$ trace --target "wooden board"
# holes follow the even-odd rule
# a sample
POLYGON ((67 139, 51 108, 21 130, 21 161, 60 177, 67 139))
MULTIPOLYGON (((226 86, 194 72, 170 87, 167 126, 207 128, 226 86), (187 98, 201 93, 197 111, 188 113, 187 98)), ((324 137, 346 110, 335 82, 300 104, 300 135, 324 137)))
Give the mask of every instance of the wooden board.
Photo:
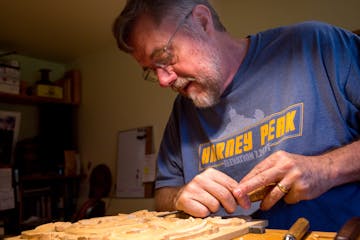
POLYGON ((9 238, 9 240, 27 239, 36 240, 101 240, 105 239, 110 240, 126 239, 131 240, 183 240, 187 239, 200 240, 230 240, 248 233, 250 226, 266 226, 267 222, 263 220, 247 222, 241 218, 235 218, 223 219, 219 217, 209 217, 204 219, 191 217, 186 219, 182 219, 174 217, 156 217, 160 212, 149 212, 145 210, 129 214, 118 214, 120 215, 82 220, 75 223, 65 222, 59 222, 44 224, 32 230, 25 231, 19 236, 13 238, 9 238))
POLYGON ((264 227, 264 229, 267 225, 267 221, 259 220, 255 221, 246 222, 239 226, 235 226, 221 229, 219 232, 214 234, 210 236, 205 236, 198 239, 221 240, 230 240, 244 235, 248 233, 249 233, 249 227, 256 226, 264 227))

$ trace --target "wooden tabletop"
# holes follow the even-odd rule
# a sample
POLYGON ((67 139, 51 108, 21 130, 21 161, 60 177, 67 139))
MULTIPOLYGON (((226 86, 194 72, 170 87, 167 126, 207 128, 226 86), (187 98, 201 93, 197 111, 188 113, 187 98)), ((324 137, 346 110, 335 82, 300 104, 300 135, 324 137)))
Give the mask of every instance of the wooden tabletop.
MULTIPOLYGON (((286 230, 282 230, 266 229, 266 232, 263 234, 256 234, 250 233, 238 238, 234 239, 235 240, 283 240, 283 238, 287 231, 286 230)), ((312 232, 305 238, 303 239, 308 240, 325 240, 334 239, 336 233, 330 232, 312 232)))

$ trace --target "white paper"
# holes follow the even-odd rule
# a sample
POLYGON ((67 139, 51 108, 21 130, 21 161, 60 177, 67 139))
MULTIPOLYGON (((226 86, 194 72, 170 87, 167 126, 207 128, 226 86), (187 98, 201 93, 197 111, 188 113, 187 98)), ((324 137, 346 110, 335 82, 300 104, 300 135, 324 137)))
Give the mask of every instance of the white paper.
POLYGON ((144 197, 144 188, 142 178, 143 161, 145 154, 145 138, 141 139, 137 138, 139 134, 137 129, 126 131, 120 132, 118 136, 118 145, 119 143, 118 152, 117 181, 116 190, 116 195, 119 197, 144 197))
POLYGON ((143 178, 142 176, 143 182, 154 182, 156 177, 156 155, 154 154, 146 154, 145 157, 143 171, 143 178))

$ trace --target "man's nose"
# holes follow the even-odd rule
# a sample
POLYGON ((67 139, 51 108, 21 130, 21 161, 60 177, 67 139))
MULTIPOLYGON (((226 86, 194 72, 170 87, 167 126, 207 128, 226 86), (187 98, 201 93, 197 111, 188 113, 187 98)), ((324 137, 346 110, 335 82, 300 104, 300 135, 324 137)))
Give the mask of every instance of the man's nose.
POLYGON ((159 85, 162 87, 168 87, 172 86, 174 82, 175 82, 177 78, 177 74, 173 71, 169 71, 165 69, 161 68, 157 68, 156 71, 157 76, 159 80, 159 85))

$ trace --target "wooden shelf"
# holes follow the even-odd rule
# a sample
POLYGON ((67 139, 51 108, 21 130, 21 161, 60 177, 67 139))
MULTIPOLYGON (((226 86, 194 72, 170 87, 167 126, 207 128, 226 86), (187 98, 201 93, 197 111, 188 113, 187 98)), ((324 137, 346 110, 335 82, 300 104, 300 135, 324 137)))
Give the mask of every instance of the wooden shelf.
POLYGON ((79 175, 69 176, 53 174, 34 174, 32 175, 24 175, 20 176, 20 180, 23 181, 29 181, 50 180, 48 181, 55 180, 73 180, 71 179, 77 180, 81 178, 81 176, 79 175))
POLYGON ((33 118, 37 123, 38 127, 34 137, 30 137, 18 142, 16 148, 16 158, 10 167, 17 168, 19 175, 14 186, 17 202, 15 211, 17 216, 13 217, 16 224, 12 224, 15 230, 24 230, 29 227, 40 224, 45 220, 71 220, 72 216, 76 210, 76 206, 79 190, 79 184, 82 176, 66 176, 57 174, 59 166, 64 166, 64 158, 63 154, 65 150, 77 150, 77 114, 80 103, 80 72, 75 70, 65 74, 64 78, 55 85, 63 87, 63 99, 24 94, 15 94, 0 92, 0 103, 5 104, 9 104, 9 110, 24 113, 24 125, 33 118), (34 109, 29 109, 31 115, 26 112, 29 107, 34 109), (40 222, 26 220, 41 220, 40 222), (25 222, 32 223, 28 226, 25 222))
POLYGON ((56 104, 73 105, 75 106, 79 104, 77 104, 70 102, 65 101, 62 99, 35 96, 31 96, 19 94, 14 94, 4 93, 0 92, 0 102, 7 103, 16 104, 20 104, 33 105, 49 103, 56 104))

